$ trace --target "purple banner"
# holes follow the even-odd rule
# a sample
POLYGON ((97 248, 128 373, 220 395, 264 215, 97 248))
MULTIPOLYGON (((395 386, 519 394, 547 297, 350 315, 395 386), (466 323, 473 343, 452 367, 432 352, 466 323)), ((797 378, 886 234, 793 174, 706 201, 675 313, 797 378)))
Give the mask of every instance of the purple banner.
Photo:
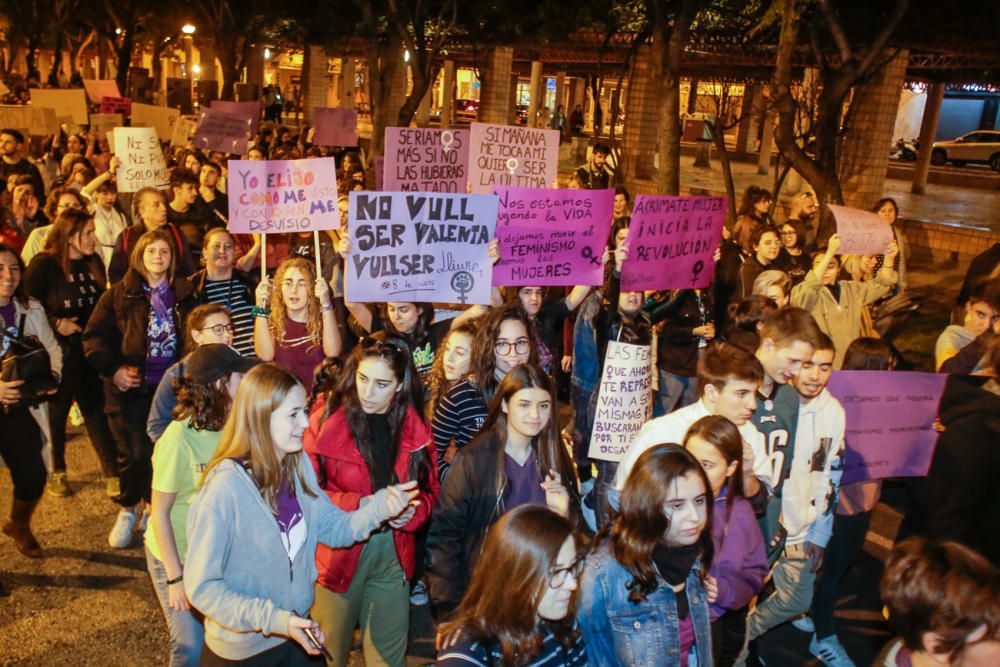
POLYGON ((356 109, 326 108, 316 108, 314 112, 315 129, 313 143, 318 146, 358 146, 358 114, 356 109))
POLYGON ((204 150, 211 150, 240 155, 245 155, 248 150, 248 141, 252 134, 252 119, 242 115, 226 113, 210 107, 201 111, 198 118, 198 123, 193 140, 193 145, 204 150))
POLYGON ((470 155, 469 168, 471 193, 486 194, 492 192, 494 186, 505 186, 539 188, 550 188, 558 177, 559 143, 559 130, 477 123, 473 122, 470 131, 470 155))
POLYGON ((273 161, 231 160, 228 165, 229 230, 238 233, 269 233, 339 229, 340 222, 335 162, 333 158, 309 158, 311 159, 273 161))
POLYGON ((827 389, 839 400, 846 412, 846 448, 842 484, 865 480, 895 477, 921 477, 927 475, 938 434, 933 428, 947 376, 943 374, 893 371, 837 371, 832 374, 827 389))
POLYGON ((251 124, 251 131, 255 136, 258 132, 261 119, 261 106, 259 101, 242 102, 215 100, 210 103, 210 108, 215 110, 249 119, 251 124))
POLYGON ((632 291, 704 288, 709 286, 715 270, 714 254, 719 244, 727 209, 727 197, 687 196, 661 196, 637 195, 633 210, 627 240, 628 258, 623 267, 621 279, 621 291, 632 291))
POLYGON ((548 286, 603 285, 604 269, 601 259, 607 243, 612 218, 614 190, 553 190, 511 187, 495 187, 494 192, 500 197, 496 230, 501 260, 494 265, 493 284, 500 286, 548 286))
POLYGON ((393 301, 480 304, 489 304, 492 274, 489 248, 497 218, 497 196, 433 193, 387 193, 351 191, 349 202, 349 225, 352 247, 345 263, 345 299, 357 302, 388 302, 393 301))
POLYGON ((388 191, 415 191, 465 193, 467 189, 469 150, 469 131, 447 129, 386 127, 385 134, 384 188, 388 191))

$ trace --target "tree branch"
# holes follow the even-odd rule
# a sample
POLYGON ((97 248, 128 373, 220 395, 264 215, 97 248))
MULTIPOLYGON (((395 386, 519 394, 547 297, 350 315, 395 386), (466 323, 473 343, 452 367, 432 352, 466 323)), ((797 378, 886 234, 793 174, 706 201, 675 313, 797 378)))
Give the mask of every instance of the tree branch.
POLYGON ((826 21, 827 26, 836 44, 842 60, 844 63, 854 57, 848 38, 840 22, 835 9, 831 5, 829 0, 817 0, 826 21))

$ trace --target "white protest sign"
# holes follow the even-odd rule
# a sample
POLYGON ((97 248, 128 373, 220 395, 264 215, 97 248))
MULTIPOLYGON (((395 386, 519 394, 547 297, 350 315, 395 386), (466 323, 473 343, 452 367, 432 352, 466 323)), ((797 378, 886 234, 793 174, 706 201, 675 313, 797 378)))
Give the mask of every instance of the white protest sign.
POLYGON ((629 344, 609 341, 600 382, 588 456, 592 459, 619 461, 624 455, 635 436, 652 414, 652 394, 650 346, 629 344))
POLYGON ((114 153, 122 161, 117 176, 118 190, 122 192, 135 192, 144 187, 166 188, 168 181, 168 175, 166 165, 155 128, 115 128, 113 132, 114 138, 114 153))
POLYGON ((549 188, 558 177, 559 135, 558 130, 472 123, 470 131, 469 177, 472 194, 490 194, 495 186, 508 186, 538 188, 549 188))
POLYGON ((841 244, 838 254, 884 254, 889 250, 893 237, 891 225, 874 213, 857 209, 834 205, 828 205, 829 209, 835 218, 837 231, 841 244))

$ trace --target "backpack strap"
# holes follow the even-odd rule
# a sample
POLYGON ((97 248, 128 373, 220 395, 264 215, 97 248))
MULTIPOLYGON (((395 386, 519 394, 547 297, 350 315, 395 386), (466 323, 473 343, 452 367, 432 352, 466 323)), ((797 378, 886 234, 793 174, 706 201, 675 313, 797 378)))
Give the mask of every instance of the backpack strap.
POLYGON ((19 339, 24 337, 24 330, 26 318, 26 313, 21 313, 19 320, 17 329, 18 333, 18 337, 19 339))

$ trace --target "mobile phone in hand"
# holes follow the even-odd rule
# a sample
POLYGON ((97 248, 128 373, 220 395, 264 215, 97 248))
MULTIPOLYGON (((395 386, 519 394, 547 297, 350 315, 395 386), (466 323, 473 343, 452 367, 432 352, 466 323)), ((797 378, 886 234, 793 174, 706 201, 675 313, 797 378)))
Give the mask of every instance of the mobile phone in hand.
POLYGON ((333 661, 334 659, 332 655, 325 646, 319 641, 311 627, 305 627, 303 630, 307 638, 314 648, 320 651, 323 656, 328 660, 333 661))

